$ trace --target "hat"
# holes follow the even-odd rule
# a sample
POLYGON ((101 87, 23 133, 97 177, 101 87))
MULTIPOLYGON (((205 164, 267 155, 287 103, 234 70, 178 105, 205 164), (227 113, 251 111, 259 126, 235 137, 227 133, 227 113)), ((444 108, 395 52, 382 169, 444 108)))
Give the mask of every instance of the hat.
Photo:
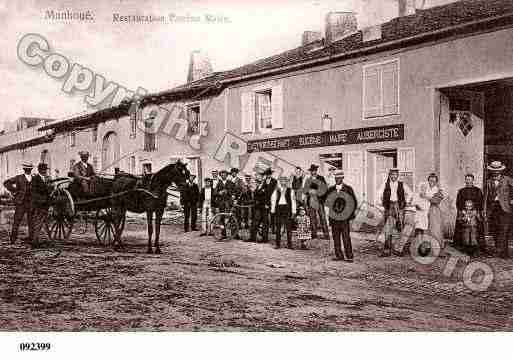
POLYGON ((215 169, 211 171, 212 174, 216 173, 216 175, 219 171, 215 169))
POLYGON ((22 168, 32 169, 33 168, 33 164, 29 162, 23 162, 22 164, 22 168))
POLYGON ((262 173, 264 175, 270 175, 274 172, 273 171, 270 167, 266 168, 262 173))
POLYGON ((226 174, 228 174, 228 171, 224 169, 222 170, 221 171, 220 169, 219 174, 225 173, 226 174))
POLYGON ((45 163, 39 163, 37 169, 38 167, 38 171, 43 171, 48 169, 48 165, 45 163))
POLYGON ((310 164, 312 165, 310 166, 309 171, 314 171, 318 170, 319 166, 314 164, 310 164))
POLYGON ((230 173, 239 173, 239 169, 237 168, 231 168, 230 173))
POLYGON ((207 177, 203 180, 206 182, 212 182, 212 178, 207 177))
POLYGON ((389 173, 390 173, 394 172, 399 173, 399 169, 396 167, 391 168, 389 169, 389 173))
POLYGON ((505 165, 504 165, 499 161, 492 161, 487 167, 488 170, 493 171, 502 171, 506 169, 505 165))
POLYGON ((79 151, 78 153, 80 157, 84 156, 88 156, 90 155, 88 151, 79 151))
POLYGON ((336 172, 335 172, 334 176, 336 177, 334 178, 338 178, 342 177, 343 179, 344 175, 344 171, 338 171, 336 172))

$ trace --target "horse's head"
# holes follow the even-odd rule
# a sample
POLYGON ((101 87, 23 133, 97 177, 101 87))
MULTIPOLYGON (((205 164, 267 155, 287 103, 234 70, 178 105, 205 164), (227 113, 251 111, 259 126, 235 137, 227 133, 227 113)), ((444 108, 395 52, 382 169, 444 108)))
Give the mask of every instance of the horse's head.
POLYGON ((151 184, 151 189, 159 189, 164 190, 168 187, 173 183, 179 188, 183 187, 190 175, 190 173, 186 166, 186 164, 180 161, 175 162, 166 166, 160 170, 152 177, 151 184))

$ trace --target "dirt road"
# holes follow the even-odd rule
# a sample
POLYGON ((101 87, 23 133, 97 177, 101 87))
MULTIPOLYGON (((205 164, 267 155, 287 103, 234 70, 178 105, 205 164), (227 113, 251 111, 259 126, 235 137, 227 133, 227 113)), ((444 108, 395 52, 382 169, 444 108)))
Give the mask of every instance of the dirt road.
POLYGON ((24 243, 9 245, 4 232, 0 237, 0 268, 2 275, 0 286, 0 330, 49 331, 140 331, 145 330, 262 331, 413 330, 513 330, 513 281, 507 273, 513 269, 513 261, 485 259, 499 275, 489 289, 483 292, 473 292, 460 283, 465 263, 459 262, 450 278, 442 275, 448 258, 442 258, 428 266, 419 264, 408 258, 378 258, 379 244, 362 235, 354 234, 355 263, 335 262, 331 260, 329 241, 310 242, 310 250, 273 249, 269 244, 246 243, 241 241, 219 242, 210 237, 199 237, 199 232, 183 234, 178 226, 163 226, 163 255, 146 255, 144 225, 129 223, 125 236, 125 250, 119 253, 97 245, 92 233, 72 237, 69 243, 59 244, 34 251, 24 243))

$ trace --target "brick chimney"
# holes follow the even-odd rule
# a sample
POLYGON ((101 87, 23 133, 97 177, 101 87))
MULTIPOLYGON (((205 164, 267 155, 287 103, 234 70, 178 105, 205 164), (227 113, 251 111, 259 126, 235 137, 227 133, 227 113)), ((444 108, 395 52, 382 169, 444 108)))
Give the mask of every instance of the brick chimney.
POLYGON ((399 17, 411 15, 415 14, 416 10, 416 0, 398 0, 398 15, 399 17))
POLYGON ((213 71, 211 63, 207 55, 199 50, 195 50, 191 52, 189 68, 187 78, 187 83, 192 82, 200 79, 212 74, 213 71))
POLYGON ((322 39, 322 34, 321 32, 311 31, 304 31, 302 37, 302 44, 300 45, 304 46, 311 43, 322 39))
POLYGON ((354 12, 330 12, 326 15, 325 22, 325 35, 326 43, 329 44, 336 41, 341 39, 357 31, 357 20, 354 12))

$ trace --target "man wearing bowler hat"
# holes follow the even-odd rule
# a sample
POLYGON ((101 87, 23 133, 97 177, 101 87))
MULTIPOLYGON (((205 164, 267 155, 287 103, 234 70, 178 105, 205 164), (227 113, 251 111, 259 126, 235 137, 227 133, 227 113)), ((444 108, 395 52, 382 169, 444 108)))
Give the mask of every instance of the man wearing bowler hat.
POLYGON ((81 191, 82 189, 83 194, 87 195, 91 194, 91 179, 95 176, 95 172, 93 166, 88 163, 89 155, 89 151, 80 151, 79 154, 81 160, 75 164, 72 169, 73 175, 76 180, 80 185, 81 191))
POLYGON ((32 222, 33 226, 32 233, 32 245, 36 247, 39 245, 39 239, 41 230, 43 226, 46 226, 47 232, 49 232, 47 222, 50 197, 50 189, 47 183, 48 178, 47 176, 48 166, 44 163, 40 163, 38 166, 38 174, 33 176, 31 188, 32 212, 32 222))
POLYGON ((385 212, 384 214, 385 220, 385 240, 383 252, 380 256, 384 257, 389 256, 393 253, 401 256, 403 252, 394 252, 392 240, 394 234, 400 234, 404 224, 404 210, 407 203, 411 201, 413 194, 411 190, 406 184, 399 180, 399 168, 391 168, 389 171, 388 178, 378 191, 378 193, 381 197, 381 202, 385 212))
POLYGON ((326 195, 326 204, 328 208, 328 215, 333 237, 335 254, 335 260, 344 260, 348 262, 353 262, 353 254, 350 233, 350 220, 354 219, 357 206, 357 201, 352 187, 344 183, 344 171, 339 171, 334 174, 335 180, 335 185, 328 188, 326 195), (344 249, 342 250, 341 238, 344 249))
POLYGON ((304 186, 305 202, 307 208, 307 212, 310 218, 312 230, 312 239, 317 238, 318 227, 321 226, 325 240, 329 240, 329 232, 326 219, 324 204, 327 187, 326 181, 323 176, 317 173, 319 166, 312 164, 309 169, 310 176, 306 178, 304 186))
POLYGON ((11 244, 15 244, 18 234, 19 227, 25 215, 26 215, 27 219, 28 234, 29 240, 32 240, 32 219, 31 196, 31 189, 32 177, 31 172, 34 166, 30 163, 26 162, 21 165, 24 173, 16 176, 5 181, 4 184, 5 188, 14 195, 15 210, 10 239, 11 244))
POLYGON ((488 219, 489 227, 489 233, 494 237, 497 255, 502 258, 509 258, 508 247, 508 238, 511 227, 512 206, 513 202, 512 198, 513 192, 513 179, 504 174, 505 166, 499 161, 493 161, 487 167, 488 171, 492 174, 486 183, 484 199, 486 208, 485 211, 488 219))

